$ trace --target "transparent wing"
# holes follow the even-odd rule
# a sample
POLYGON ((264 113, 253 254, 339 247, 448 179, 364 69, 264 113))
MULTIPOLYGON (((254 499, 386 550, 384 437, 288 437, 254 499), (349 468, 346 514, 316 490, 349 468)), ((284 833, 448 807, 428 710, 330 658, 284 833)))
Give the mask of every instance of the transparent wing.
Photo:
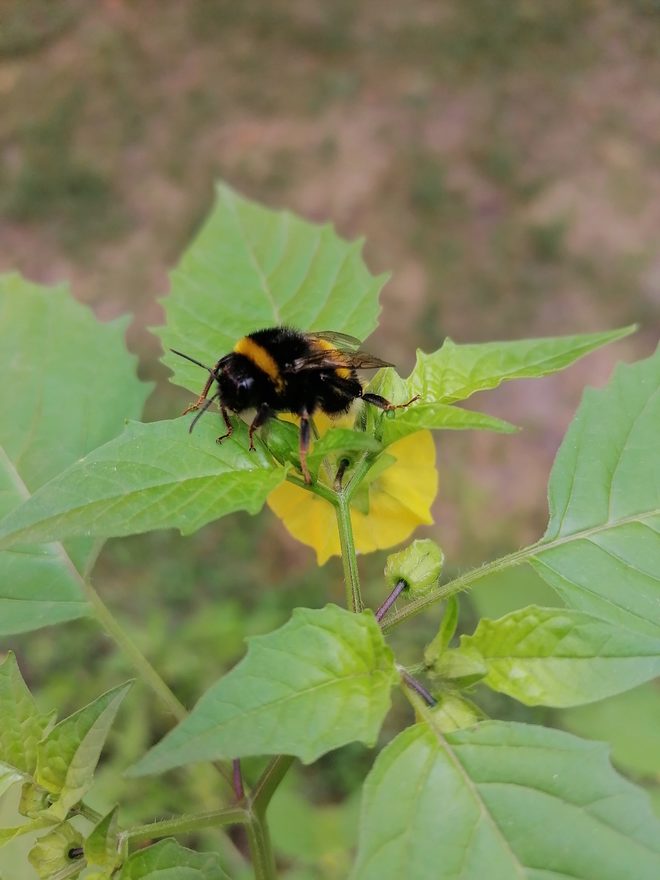
POLYGON ((297 359, 287 368, 287 372, 294 373, 309 371, 317 371, 330 370, 338 368, 359 369, 375 369, 392 366, 392 364, 363 351, 348 352, 334 349, 318 350, 297 359))
POLYGON ((329 342, 338 348, 344 350, 358 350, 362 341, 350 335, 328 330, 329 331, 314 331, 305 334, 307 338, 315 339, 320 339, 329 342))

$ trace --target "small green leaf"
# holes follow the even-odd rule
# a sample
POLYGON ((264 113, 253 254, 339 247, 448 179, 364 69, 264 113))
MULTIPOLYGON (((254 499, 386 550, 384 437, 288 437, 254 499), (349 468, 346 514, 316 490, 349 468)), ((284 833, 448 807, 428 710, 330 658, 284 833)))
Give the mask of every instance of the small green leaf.
POLYGON ((488 665, 477 649, 465 647, 464 649, 450 649, 443 652, 427 670, 429 676, 451 681, 457 686, 463 688, 471 686, 484 678, 488 672, 488 665))
POLYGON ((82 709, 58 723, 39 745, 36 781, 46 790, 59 796, 49 812, 61 818, 65 817, 70 809, 80 801, 91 785, 95 769, 108 733, 121 703, 132 683, 128 682, 110 690, 82 709))
POLYGON ((441 654, 446 651, 455 633, 457 627, 459 614, 459 603, 458 596, 452 595, 446 600, 441 621, 438 632, 432 641, 426 647, 424 653, 424 662, 427 667, 432 667, 437 661, 441 654))
MULTIPOLYGON (((127 319, 102 324, 64 288, 43 288, 13 274, 0 276, 0 375, 8 378, 0 387, 0 518, 9 513, 70 464, 121 432, 125 419, 139 417, 150 386, 139 381, 135 372, 136 358, 127 352, 124 337, 127 319)), ((80 617, 88 612, 79 576, 92 565, 101 545, 86 538, 66 543, 66 547, 25 545, 11 552, 0 553, 0 634, 17 633, 80 617)))
POLYGON ((660 674, 660 642, 620 628, 577 611, 529 606, 497 620, 481 620, 473 635, 462 635, 459 651, 477 651, 486 663, 488 671, 483 683, 528 705, 542 705, 564 707, 593 702, 631 688, 660 674))
POLYGON ((368 452, 378 452, 383 446, 372 436, 363 432, 342 428, 331 428, 318 440, 314 442, 308 457, 310 464, 319 464, 322 459, 328 455, 333 454, 368 452))
POLYGON ((434 725, 441 733, 446 733, 472 726, 484 720, 484 714, 475 704, 463 697, 452 693, 440 694, 436 705, 429 710, 433 718, 434 725))
POLYGON ((109 873, 118 865, 120 858, 118 850, 118 836, 119 832, 118 819, 118 807, 116 806, 98 822, 84 842, 84 853, 88 865, 96 869, 101 869, 109 873))
POLYGON ((619 365, 608 385, 600 390, 588 389, 560 448, 553 467, 549 485, 550 523, 532 559, 537 572, 556 590, 567 604, 615 624, 660 639, 660 441, 660 347, 652 357, 630 365, 619 365))
POLYGON ((34 699, 22 677, 14 654, 10 651, 0 665, 0 762, 28 777, 34 774, 37 761, 37 744, 52 723, 52 715, 40 712, 34 699))
POLYGON ((620 880, 626 876, 640 880, 656 880, 660 875, 660 822, 653 816, 646 795, 612 771, 605 745, 583 741, 561 731, 514 723, 486 722, 444 736, 433 724, 420 723, 398 735, 378 757, 364 785, 357 861, 350 880, 505 880, 548 880, 552 877, 576 880, 620 880))
POLYGON ((262 428, 260 432, 260 438, 268 450, 279 463, 284 465, 292 463, 299 468, 299 429, 297 425, 279 418, 271 418, 262 428))
POLYGON ((191 762, 280 753, 297 756, 306 764, 331 750, 355 740, 373 745, 384 717, 389 708, 391 687, 398 679, 392 655, 371 612, 353 614, 336 606, 329 605, 320 610, 296 609, 290 621, 272 634, 250 638, 247 656, 230 672, 208 690, 188 717, 132 768, 131 775, 157 773, 191 762))
POLYGON ((0 828, 0 847, 4 846, 20 836, 53 826, 53 822, 49 819, 45 817, 40 817, 31 820, 21 825, 8 828, 0 828))
POLYGON ((636 328, 632 326, 606 332, 582 335, 503 342, 459 345, 447 338, 439 350, 430 354, 418 351, 416 365, 407 381, 410 394, 419 394, 424 402, 450 403, 467 398, 477 392, 496 387, 506 380, 540 377, 559 371, 594 350, 630 334, 636 328))
POLYGON ((444 553, 438 545, 430 539, 417 539, 401 551, 388 556, 384 572, 386 583, 391 590, 402 580, 406 583, 406 592, 417 595, 425 593, 438 584, 444 561, 444 553))
POLYGON ((14 785, 24 779, 23 774, 19 772, 13 767, 0 763, 0 798, 14 785))
POLYGON ((156 329, 167 352, 162 360, 174 373, 172 381, 197 393, 206 378, 199 368, 167 351, 173 347, 210 365, 232 350, 239 337, 261 328, 285 324, 304 330, 330 330, 348 333, 363 339, 375 329, 379 310, 378 296, 387 276, 372 277, 361 256, 362 241, 347 243, 338 237, 331 226, 311 224, 287 212, 273 211, 239 196, 225 185, 219 185, 215 207, 172 275, 170 294, 163 301, 168 325, 156 329))
POLYGON ((133 853, 125 863, 117 880, 228 880, 228 877, 221 867, 220 858, 216 853, 198 853, 183 847, 172 839, 167 839, 133 853))
POLYGON ((42 880, 63 880, 77 875, 85 866, 83 856, 83 837, 70 823, 62 823, 45 836, 41 837, 29 853, 28 858, 42 880))
POLYGON ((207 415, 190 435, 186 419, 145 424, 130 423, 121 436, 99 448, 54 479, 0 524, 0 546, 27 540, 48 541, 72 535, 118 536, 177 526, 184 534, 192 532, 209 522, 236 510, 259 511, 270 491, 285 478, 285 469, 273 465, 263 450, 248 451, 247 429, 241 421, 232 436, 219 445, 215 441, 219 426, 207 415))

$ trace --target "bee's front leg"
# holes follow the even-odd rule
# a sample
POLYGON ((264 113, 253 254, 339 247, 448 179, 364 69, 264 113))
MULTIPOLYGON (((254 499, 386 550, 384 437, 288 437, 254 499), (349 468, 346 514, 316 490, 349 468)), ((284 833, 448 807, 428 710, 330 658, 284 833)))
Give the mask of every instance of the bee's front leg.
POLYGON ((182 414, 185 415, 190 412, 198 410, 200 406, 204 403, 206 399, 211 386, 214 380, 214 376, 210 375, 201 393, 195 402, 186 407, 182 414))

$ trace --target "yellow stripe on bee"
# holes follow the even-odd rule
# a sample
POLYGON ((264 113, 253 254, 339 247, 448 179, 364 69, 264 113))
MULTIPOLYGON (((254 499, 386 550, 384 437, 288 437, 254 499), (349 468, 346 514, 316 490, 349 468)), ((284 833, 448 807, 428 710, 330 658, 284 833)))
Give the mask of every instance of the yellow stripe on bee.
POLYGON ((246 336, 239 340, 234 347, 234 352, 242 355, 246 357, 250 360, 270 378, 278 391, 282 391, 284 387, 284 382, 281 376, 277 363, 273 357, 269 352, 250 337, 246 336))
MULTIPOLYGON (((324 339, 317 338, 314 341, 318 348, 329 351, 338 352, 338 349, 328 341, 324 339)), ((341 378, 350 379, 351 377, 351 370, 345 367, 337 366, 335 369, 336 374, 341 378)))

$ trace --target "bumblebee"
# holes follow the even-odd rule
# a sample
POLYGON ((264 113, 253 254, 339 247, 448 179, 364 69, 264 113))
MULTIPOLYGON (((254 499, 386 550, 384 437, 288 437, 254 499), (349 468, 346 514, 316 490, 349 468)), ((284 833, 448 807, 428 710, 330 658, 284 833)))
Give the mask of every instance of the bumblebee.
POLYGON ((359 349, 360 341, 348 335, 327 331, 305 333, 288 327, 274 327, 260 330, 245 336, 236 343, 232 352, 220 358, 212 368, 181 352, 171 349, 176 354, 207 370, 209 377, 197 399, 184 412, 198 411, 189 428, 190 432, 204 412, 218 399, 227 432, 217 438, 218 444, 232 435, 233 427, 228 412, 240 413, 253 407, 257 411, 249 426, 249 449, 254 450, 253 433, 277 412, 290 412, 300 417, 299 448, 301 469, 306 483, 312 482, 305 459, 310 445, 310 420, 318 410, 332 416, 346 412, 354 400, 359 398, 385 411, 390 411, 410 405, 417 397, 402 405, 394 405, 382 396, 364 391, 356 371, 360 369, 375 369, 392 365, 359 349), (215 390, 211 397, 207 396, 215 382, 215 390))

